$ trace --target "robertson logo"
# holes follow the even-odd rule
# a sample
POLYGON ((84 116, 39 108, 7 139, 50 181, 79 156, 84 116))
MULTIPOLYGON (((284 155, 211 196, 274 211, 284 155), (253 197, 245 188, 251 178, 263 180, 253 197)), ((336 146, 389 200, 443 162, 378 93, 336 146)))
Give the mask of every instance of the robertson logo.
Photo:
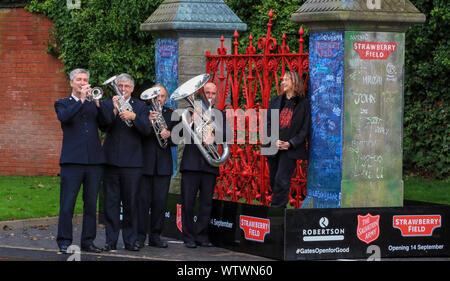
POLYGON ((368 244, 369 244, 374 241, 379 237, 380 231, 380 225, 379 223, 380 215, 372 216, 369 212, 367 215, 363 216, 358 215, 357 237, 362 241, 368 244))
POLYGON ((260 242, 264 242, 265 235, 269 233, 270 233, 270 220, 261 218, 246 216, 241 215, 240 218, 240 228, 244 231, 245 237, 246 240, 250 240, 260 242))
POLYGON ((353 43, 353 48, 359 55, 360 59, 366 60, 370 60, 374 59, 379 60, 383 60, 387 59, 390 55, 392 53, 397 49, 397 43, 393 42, 362 42, 358 41, 353 43))
POLYGON ((393 216, 393 227, 401 230, 401 236, 431 236, 434 229, 441 226, 441 215, 399 215, 397 216, 393 216))
POLYGON ((177 204, 177 211, 176 222, 177 228, 178 228, 181 233, 182 231, 182 219, 181 214, 182 206, 181 204, 177 204))

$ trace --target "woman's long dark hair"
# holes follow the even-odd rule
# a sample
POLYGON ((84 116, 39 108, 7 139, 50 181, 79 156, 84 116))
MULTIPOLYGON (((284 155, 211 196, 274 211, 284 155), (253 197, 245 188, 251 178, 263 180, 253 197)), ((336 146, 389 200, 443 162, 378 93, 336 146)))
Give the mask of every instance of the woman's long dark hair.
POLYGON ((303 82, 300 76, 297 72, 286 71, 284 75, 288 75, 291 79, 293 83, 294 93, 295 96, 304 97, 305 97, 305 93, 303 89, 304 87, 303 82))

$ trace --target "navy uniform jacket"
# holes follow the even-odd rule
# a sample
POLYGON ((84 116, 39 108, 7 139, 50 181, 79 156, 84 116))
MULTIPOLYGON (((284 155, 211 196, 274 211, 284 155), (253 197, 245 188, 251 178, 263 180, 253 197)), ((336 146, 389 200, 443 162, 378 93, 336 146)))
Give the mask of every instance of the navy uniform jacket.
MULTIPOLYGON (((144 175, 171 175, 173 172, 173 162, 172 157, 171 146, 177 146, 171 142, 171 138, 168 139, 168 146, 164 149, 160 147, 153 128, 150 128, 150 134, 143 137, 143 167, 142 171, 144 175)), ((171 115, 173 111, 171 108, 165 107, 163 106, 162 110, 162 114, 165 121, 168 127, 167 129, 171 131, 176 122, 171 121, 171 115)), ((147 113, 153 108, 151 106, 147 107, 147 113)), ((147 116, 148 119, 148 113, 147 116)))
MULTIPOLYGON (((200 151, 197 146, 191 138, 191 144, 186 144, 184 149, 183 154, 182 160, 180 164, 180 172, 189 171, 193 171, 209 173, 214 174, 218 176, 220 174, 219 167, 214 167, 209 164, 205 159, 203 155, 200 151)), ((222 111, 223 117, 223 124, 222 128, 217 127, 216 130, 220 129, 223 133, 224 141, 226 138, 226 130, 223 128, 226 128, 227 124, 226 118, 224 113, 222 111)))
POLYGON ((107 135, 104 144, 104 149, 106 160, 106 164, 118 167, 142 167, 143 162, 142 155, 142 146, 141 135, 148 135, 150 132, 150 123, 148 117, 148 111, 146 105, 142 102, 131 97, 129 102, 131 105, 136 116, 135 120, 132 121, 133 125, 132 127, 128 127, 125 122, 121 120, 119 114, 115 115, 114 116, 112 99, 102 102, 100 110, 105 120, 105 124, 107 127, 107 135))
POLYGON ((104 121, 99 113, 100 110, 96 107, 95 103, 86 101, 83 103, 77 101, 71 96, 58 100, 54 104, 55 109, 58 118, 61 123, 61 127, 63 132, 63 142, 60 160, 60 164, 70 163, 75 164, 103 164, 105 160, 98 132, 99 127, 104 131, 104 121))
MULTIPOLYGON (((310 106, 309 99, 305 98, 299 97, 299 100, 294 109, 291 121, 291 124, 288 130, 288 135, 289 139, 288 141, 292 146, 287 150, 289 158, 294 159, 308 159, 308 155, 306 146, 309 136, 311 120, 310 113, 310 106)), ((280 109, 282 100, 284 94, 275 97, 270 100, 268 108, 267 120, 268 124, 267 128, 267 132, 271 132, 271 109, 280 109)), ((265 155, 268 157, 273 157, 276 155, 265 155)))

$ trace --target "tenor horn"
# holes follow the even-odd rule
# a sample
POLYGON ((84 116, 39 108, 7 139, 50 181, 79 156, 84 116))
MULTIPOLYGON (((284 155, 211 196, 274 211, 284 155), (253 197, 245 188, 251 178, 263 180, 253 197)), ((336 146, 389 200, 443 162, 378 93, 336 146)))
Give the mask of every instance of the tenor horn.
POLYGON ((162 107, 157 99, 161 92, 162 91, 160 87, 153 87, 148 89, 141 93, 140 98, 145 101, 150 101, 154 109, 158 114, 155 120, 151 120, 151 123, 157 138, 159 144, 161 148, 167 148, 168 144, 168 140, 161 137, 161 133, 164 128, 168 128, 166 123, 162 114, 162 107))

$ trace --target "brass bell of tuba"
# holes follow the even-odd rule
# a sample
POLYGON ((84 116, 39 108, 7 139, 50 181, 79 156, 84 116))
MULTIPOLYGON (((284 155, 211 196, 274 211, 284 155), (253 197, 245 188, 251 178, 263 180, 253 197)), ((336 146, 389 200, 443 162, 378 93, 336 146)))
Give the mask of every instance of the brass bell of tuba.
MULTIPOLYGON (((129 110, 127 111, 133 112, 133 108, 129 102, 125 101, 124 96, 124 94, 119 90, 118 86, 116 81, 117 77, 116 75, 111 77, 101 84, 104 85, 109 85, 114 91, 114 92, 120 96, 119 101, 118 99, 119 106, 116 105, 116 109, 117 109, 119 113, 124 111, 125 110, 129 110)), ((125 121, 124 121, 128 127, 132 127, 133 125, 132 121, 128 120, 127 120, 125 121)))
POLYGON ((211 117, 211 104, 207 109, 201 101, 203 108, 195 107, 196 103, 193 95, 208 82, 210 75, 208 74, 202 74, 190 79, 175 90, 171 95, 171 100, 177 101, 183 99, 187 101, 191 108, 185 110, 182 115, 182 123, 185 130, 188 131, 203 156, 210 165, 214 167, 218 167, 227 161, 230 151, 228 145, 224 142, 222 145, 223 150, 221 155, 219 152, 219 145, 215 142, 211 144, 203 144, 203 137, 204 135, 212 132, 217 126, 211 117), (190 121, 190 111, 194 112, 196 116, 194 119, 194 129, 192 129, 192 124, 190 121))
POLYGON ((150 101, 155 111, 158 112, 156 119, 151 121, 152 126, 159 144, 161 148, 167 148, 168 144, 168 139, 161 138, 161 133, 163 129, 168 127, 166 123, 162 114, 162 107, 160 103, 157 99, 161 92, 162 91, 160 87, 153 87, 148 89, 141 93, 140 98, 145 101, 150 101))

